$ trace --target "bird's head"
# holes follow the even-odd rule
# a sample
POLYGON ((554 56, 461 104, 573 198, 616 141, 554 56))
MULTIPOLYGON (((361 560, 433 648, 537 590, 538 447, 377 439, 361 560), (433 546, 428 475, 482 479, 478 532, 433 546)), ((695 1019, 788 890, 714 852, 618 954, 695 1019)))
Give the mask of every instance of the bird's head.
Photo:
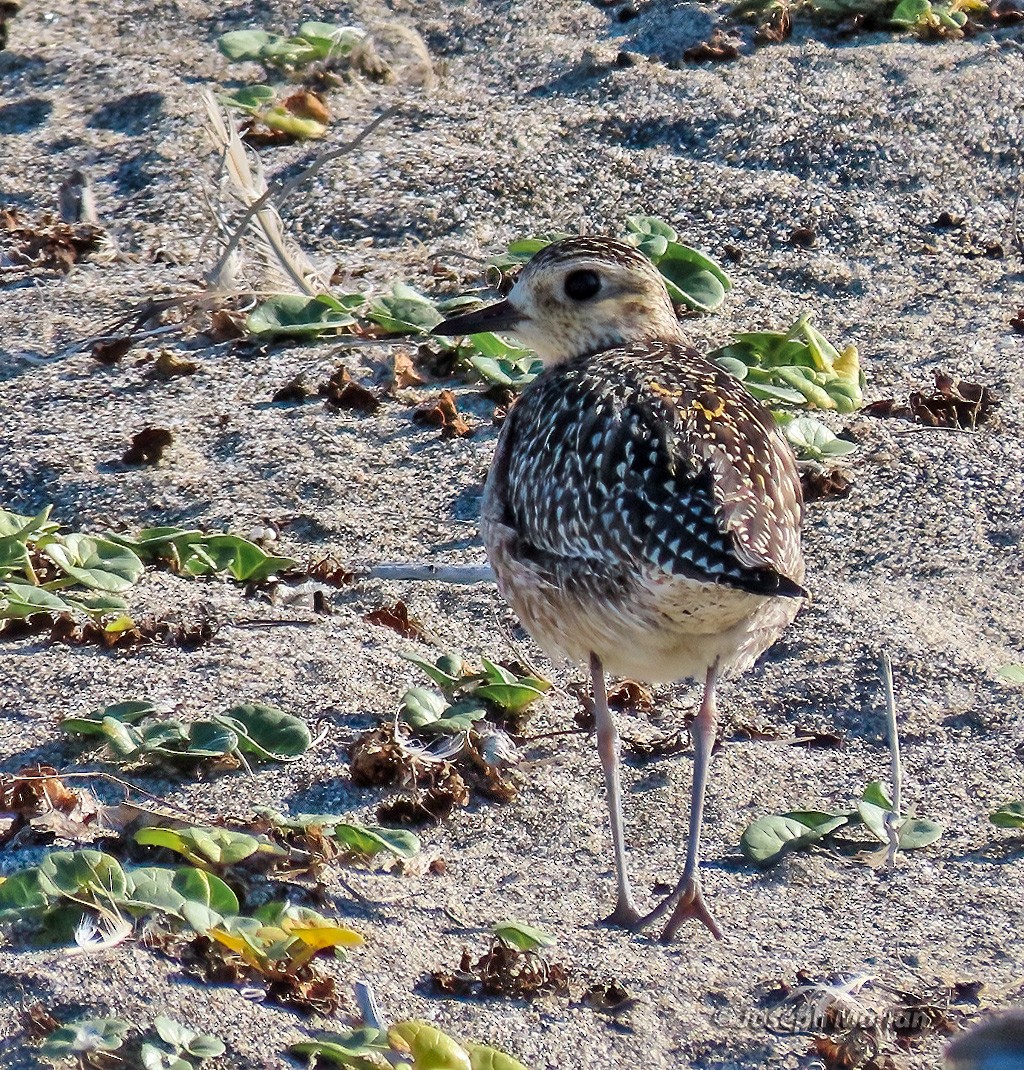
POLYGON ((512 334, 548 365, 635 341, 680 339, 680 327, 669 295, 656 267, 632 245, 609 238, 578 237, 559 240, 539 251, 523 269, 506 300, 476 311, 444 320, 432 333, 450 336, 494 331, 512 334))

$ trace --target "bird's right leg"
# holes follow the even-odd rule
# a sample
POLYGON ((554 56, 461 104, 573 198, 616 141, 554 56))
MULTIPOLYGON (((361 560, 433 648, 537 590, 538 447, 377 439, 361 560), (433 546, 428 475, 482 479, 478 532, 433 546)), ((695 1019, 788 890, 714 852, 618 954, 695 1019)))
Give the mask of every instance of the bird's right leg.
POLYGON ((591 653, 590 664, 598 751, 604 776, 616 870, 617 899, 613 912, 603 920, 607 923, 632 928, 643 918, 636 906, 631 889, 626 862, 621 788, 619 773, 619 738, 616 726, 608 705, 603 665, 597 654, 591 653))

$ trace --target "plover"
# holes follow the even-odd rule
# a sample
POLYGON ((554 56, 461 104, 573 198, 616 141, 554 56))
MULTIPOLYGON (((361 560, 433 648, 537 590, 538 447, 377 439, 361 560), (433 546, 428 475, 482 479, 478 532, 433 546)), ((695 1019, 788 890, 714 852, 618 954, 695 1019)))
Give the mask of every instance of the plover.
POLYGON ((803 498, 793 454, 768 411, 735 379, 688 346, 660 273, 642 253, 617 239, 582 237, 555 241, 530 259, 504 302, 443 321, 434 332, 450 336, 490 331, 509 332, 538 355, 546 367, 511 410, 502 430, 484 492, 480 530, 501 592, 547 655, 590 665, 597 741, 606 786, 617 879, 617 902, 607 921, 635 930, 668 915, 661 939, 671 939, 685 918, 699 918, 718 939, 722 935, 703 898, 698 863, 703 803, 716 726, 716 684, 721 677, 747 669, 795 616, 806 593, 800 537, 803 498), (686 862, 676 888, 649 913, 638 910, 627 872, 619 771, 619 738, 606 696, 605 672, 655 683, 693 678, 704 683, 703 698, 691 728, 695 757, 686 862))

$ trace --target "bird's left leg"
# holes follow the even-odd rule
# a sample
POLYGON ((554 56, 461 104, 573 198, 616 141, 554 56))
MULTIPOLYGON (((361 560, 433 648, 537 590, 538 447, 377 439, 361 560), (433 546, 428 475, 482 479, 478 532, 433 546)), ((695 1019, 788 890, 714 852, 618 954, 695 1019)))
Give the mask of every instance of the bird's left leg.
POLYGON ((614 911, 604 920, 608 923, 632 928, 643 918, 635 904, 629 880, 625 851, 622 799, 619 771, 619 738, 617 729, 608 704, 603 664, 597 654, 591 653, 590 664, 598 752, 604 775, 616 870, 617 897, 614 911))
POLYGON ((661 936, 662 941, 670 941, 685 920, 693 918, 703 923, 718 940, 723 936, 704 900, 698 868, 700 836, 707 779, 716 732, 716 711, 715 690, 718 674, 718 661, 708 669, 703 698, 697 715, 690 727, 695 755, 686 861, 682 875, 673 891, 653 910, 641 919, 636 927, 641 928, 671 912, 661 936))

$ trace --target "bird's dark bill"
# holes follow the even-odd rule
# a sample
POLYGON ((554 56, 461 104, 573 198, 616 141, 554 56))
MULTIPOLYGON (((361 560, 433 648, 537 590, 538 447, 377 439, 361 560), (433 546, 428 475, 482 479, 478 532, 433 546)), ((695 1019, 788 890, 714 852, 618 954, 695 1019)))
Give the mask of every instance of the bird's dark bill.
POLYGON ((448 318, 433 328, 431 333, 445 336, 468 335, 487 332, 513 330, 524 318, 521 312, 512 305, 508 300, 469 313, 448 318))

